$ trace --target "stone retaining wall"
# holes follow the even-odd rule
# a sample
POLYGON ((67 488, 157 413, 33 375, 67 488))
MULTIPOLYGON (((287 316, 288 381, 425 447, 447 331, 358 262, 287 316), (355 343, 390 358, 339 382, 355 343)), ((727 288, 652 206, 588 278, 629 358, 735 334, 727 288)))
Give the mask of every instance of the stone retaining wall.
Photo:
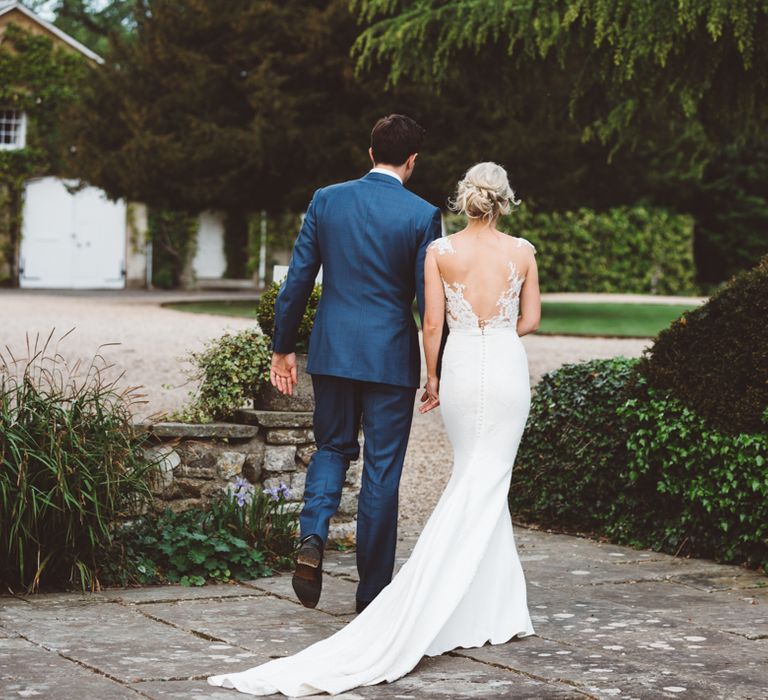
MULTIPOLYGON (((236 421, 202 424, 174 423, 158 423, 141 426, 150 432, 150 444, 146 449, 149 458, 159 463, 153 483, 154 507, 159 511, 169 507, 176 512, 205 506, 209 498, 223 490, 239 476, 258 487, 270 488, 284 482, 292 492, 289 499, 299 510, 303 498, 307 466, 315 448, 311 412, 269 411, 245 409, 237 414, 236 421)), ((362 471, 362 459, 350 465, 338 513, 331 522, 330 540, 348 540, 354 537, 356 511, 362 471)))

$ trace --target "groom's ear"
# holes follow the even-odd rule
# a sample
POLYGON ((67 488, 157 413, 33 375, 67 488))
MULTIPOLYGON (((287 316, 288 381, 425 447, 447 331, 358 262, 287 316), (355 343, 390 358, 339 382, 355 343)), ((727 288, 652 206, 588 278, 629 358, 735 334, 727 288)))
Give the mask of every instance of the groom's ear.
POLYGON ((372 163, 375 167, 376 163, 372 147, 369 147, 368 152, 372 163))

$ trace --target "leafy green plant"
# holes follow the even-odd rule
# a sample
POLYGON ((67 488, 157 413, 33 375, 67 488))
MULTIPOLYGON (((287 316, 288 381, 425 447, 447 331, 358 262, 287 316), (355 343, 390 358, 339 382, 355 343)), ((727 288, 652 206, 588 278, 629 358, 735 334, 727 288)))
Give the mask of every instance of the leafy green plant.
MULTIPOLYGON (((274 283, 264 291, 259 300, 257 318, 262 331, 271 338, 274 334, 275 303, 281 287, 278 283, 274 283)), ((306 353, 308 349, 310 336, 317 308, 321 297, 322 289, 321 285, 316 285, 309 298, 299 329, 297 339, 297 352, 306 353)))
POLYGON ((293 555, 296 549, 298 525, 297 511, 287 503, 291 493, 283 481, 279 486, 258 490, 245 479, 238 478, 230 487, 226 496, 212 502, 208 515, 207 526, 216 531, 228 531, 248 542, 249 546, 254 547, 265 554, 267 561, 281 568, 290 568, 293 564, 293 555))
POLYGON ((87 364, 68 366, 52 342, 53 331, 41 346, 39 335, 32 343, 28 337, 25 357, 17 359, 10 350, 0 356, 0 557, 4 564, 0 572, 0 580, 6 586, 34 591, 44 587, 74 584, 84 589, 99 588, 97 553, 111 542, 117 520, 141 507, 150 497, 146 476, 151 464, 144 459, 141 448, 142 439, 133 429, 131 406, 141 398, 134 389, 118 389, 119 378, 107 380, 111 367, 98 354, 87 364))
MULTIPOLYGON (((546 292, 607 292, 662 294, 687 294, 695 291, 695 267, 693 257, 693 223, 691 217, 674 214, 660 208, 632 207, 619 207, 600 212, 584 209, 565 212, 536 212, 522 206, 499 221, 498 227, 511 235, 528 239, 536 248, 542 290, 546 292)), ((450 216, 447 221, 448 231, 460 230, 466 224, 462 216, 450 216)))
POLYGON ((202 351, 190 353, 188 357, 194 368, 188 373, 192 380, 200 381, 199 390, 191 393, 189 405, 171 415, 178 420, 194 422, 208 422, 212 420, 229 417, 241 408, 269 382, 269 372, 271 364, 271 355, 268 338, 256 328, 233 333, 227 333, 208 342, 202 351))
POLYGON ((660 334, 644 358, 640 369, 651 385, 668 391, 719 430, 734 433, 767 431, 768 423, 764 418, 768 405, 768 278, 768 256, 755 268, 738 275, 704 305, 688 312, 660 334))
POLYGON ((633 390, 634 395, 617 411, 627 430, 627 444, 626 487, 620 490, 616 511, 622 515, 607 530, 608 535, 620 540, 630 539, 663 551, 681 552, 762 567, 768 574, 768 433, 725 434, 709 427, 704 419, 666 392, 653 389, 640 379, 633 390))
POLYGON ((114 584, 123 585, 130 583, 174 583, 199 586, 209 582, 225 582, 233 580, 247 580, 270 575, 273 567, 290 568, 296 545, 297 513, 287 502, 288 491, 284 484, 275 489, 258 490, 243 478, 238 480, 211 502, 209 511, 189 510, 177 514, 167 508, 163 513, 144 516, 124 528, 109 551, 105 551, 102 577, 114 584))
POLYGON ((536 386, 527 428, 521 443, 513 472, 510 494, 510 507, 519 517, 546 525, 560 525, 582 531, 599 531, 611 518, 611 509, 623 484, 621 474, 625 460, 626 429, 616 412, 627 399, 627 387, 638 361, 630 359, 617 358, 567 365, 545 375, 536 386))
POLYGON ((608 537, 613 541, 677 554, 682 553, 759 567, 768 572, 768 436, 767 432, 728 434, 714 429, 700 416, 666 391, 652 388, 637 370, 637 360, 613 359, 566 366, 543 377, 532 402, 530 422, 520 448, 512 478, 509 507, 524 520, 608 537))

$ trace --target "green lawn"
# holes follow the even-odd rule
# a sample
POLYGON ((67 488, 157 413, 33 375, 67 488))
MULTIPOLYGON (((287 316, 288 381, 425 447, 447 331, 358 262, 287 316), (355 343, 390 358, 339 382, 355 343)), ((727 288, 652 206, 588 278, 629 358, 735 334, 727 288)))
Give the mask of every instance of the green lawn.
POLYGON ((651 337, 656 335, 684 312, 696 307, 689 305, 593 303, 544 302, 542 306, 542 320, 539 333, 592 336, 651 337))
MULTIPOLYGON (((540 333, 588 336, 653 337, 685 311, 695 307, 686 305, 643 304, 543 302, 540 333)), ((227 301, 204 301, 167 304, 167 307, 182 311, 252 318, 256 318, 256 302, 251 300, 231 300, 227 301)))
POLYGON ((201 313, 251 318, 256 318, 257 312, 257 301, 253 300, 218 300, 216 301, 183 302, 163 304, 164 307, 186 312, 201 313))

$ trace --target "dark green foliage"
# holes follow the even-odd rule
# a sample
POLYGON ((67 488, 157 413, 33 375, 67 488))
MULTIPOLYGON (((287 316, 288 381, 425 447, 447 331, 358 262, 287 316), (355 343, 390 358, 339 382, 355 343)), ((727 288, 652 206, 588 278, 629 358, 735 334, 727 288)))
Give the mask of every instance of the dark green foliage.
POLYGON ((152 208, 149 212, 148 221, 148 234, 152 244, 152 281, 154 286, 166 289, 191 286, 191 261, 194 256, 198 227, 198 218, 184 212, 171 211, 152 208))
MULTIPOLYGON (((675 215, 664 210, 641 207, 615 208, 602 213, 584 209, 572 212, 533 212, 524 206, 498 222, 498 228, 514 236, 526 238, 536 246, 541 290, 547 292, 613 292, 657 294, 686 294, 695 291, 694 276, 692 224, 690 217, 675 215)), ((462 217, 451 217, 448 223, 449 230, 457 230, 466 224, 462 217)))
POLYGON ((766 416, 768 407, 768 255, 757 267, 736 277, 704 305, 685 314, 660 334, 642 361, 641 371, 652 386, 670 391, 675 397, 720 430, 731 433, 768 431, 766 416))
POLYGON ((142 439, 134 433, 130 405, 139 398, 130 390, 119 390, 115 382, 106 379, 110 369, 97 354, 88 366, 67 367, 50 338, 43 346, 27 343, 27 357, 18 360, 9 354, 0 356, 0 562, 0 583, 17 590, 75 585, 85 590, 99 588, 97 553, 112 541, 115 519, 133 512, 150 497, 145 476, 150 465, 144 460, 141 448, 142 439))
POLYGON ((510 505, 512 512, 526 520, 534 521, 543 525, 560 525, 580 531, 599 531, 610 521, 613 506, 623 481, 618 474, 624 461, 625 426, 615 413, 627 401, 627 385, 636 364, 635 360, 618 358, 564 366, 558 370, 547 374, 537 384, 527 428, 517 456, 512 478, 510 505))
POLYGON ((178 420, 203 422, 230 417, 256 395, 269 380, 269 372, 271 364, 271 353, 269 349, 269 338, 256 328, 233 333, 227 333, 208 342, 203 351, 190 353, 188 359, 194 367, 189 373, 191 380, 200 381, 199 389, 191 394, 191 403, 173 416, 178 420))
POLYGON ((629 143, 640 128, 666 114, 674 122, 692 122, 706 129, 710 137, 724 144, 757 132, 768 116, 768 7, 765 2, 704 0, 694 2, 617 0, 547 0, 519 3, 492 3, 463 0, 356 0, 354 4, 366 26, 355 46, 361 68, 381 61, 388 67, 391 80, 411 75, 429 84, 462 80, 466 67, 483 54, 495 50, 504 55, 494 70, 494 79, 512 71, 526 77, 545 64, 570 76, 569 111, 584 127, 584 136, 629 143))
POLYGON ((619 490, 619 498, 615 510, 617 517, 606 530, 607 535, 618 540, 673 553, 677 552, 762 567, 768 574, 768 433, 728 435, 711 428, 696 413, 662 391, 650 389, 640 381, 632 392, 636 395, 618 410, 627 434, 627 465, 619 474, 629 480, 619 490))
MULTIPOLYGON (((275 302, 281 286, 277 283, 273 283, 263 293, 259 300, 257 315, 258 322, 263 332, 272 338, 274 331, 275 302)), ((304 353, 308 351, 309 340, 317 308, 323 288, 316 284, 309 298, 305 312, 300 325, 297 340, 297 352, 304 353)))
POLYGON ((512 477, 509 506, 514 514, 529 522, 608 537, 611 541, 673 553, 716 558, 721 561, 761 567, 768 573, 768 432, 730 435, 710 428, 702 418, 664 391, 652 389, 636 371, 637 361, 616 359, 566 366, 545 376, 538 385, 512 477))
POLYGON ((287 507, 284 492, 274 494, 258 490, 243 480, 239 480, 210 504, 210 510, 191 509, 177 514, 169 509, 160 514, 144 516, 120 531, 111 547, 103 552, 102 579, 112 585, 171 583, 200 586, 207 582, 222 583, 234 580, 247 580, 272 574, 271 566, 286 568, 291 567, 298 525, 296 512, 287 507))
POLYGON ((133 14, 136 7, 136 0, 108 0, 104 2, 89 0, 56 0, 52 7, 50 0, 25 0, 24 4, 37 12, 44 10, 55 13, 55 25, 97 53, 102 55, 109 50, 109 35, 114 34, 123 34, 131 30, 135 25, 133 14))

